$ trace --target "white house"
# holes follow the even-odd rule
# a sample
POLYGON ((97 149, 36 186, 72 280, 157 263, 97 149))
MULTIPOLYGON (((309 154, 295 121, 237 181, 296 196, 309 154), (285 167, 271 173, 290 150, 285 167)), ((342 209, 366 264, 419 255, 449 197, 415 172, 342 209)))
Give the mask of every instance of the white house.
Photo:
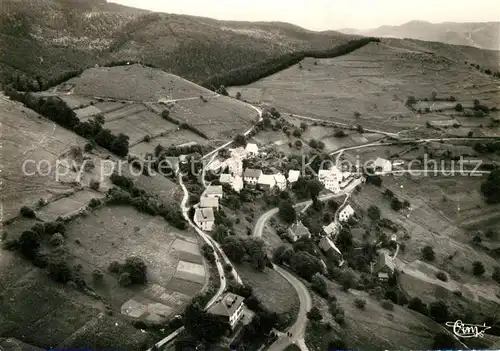
POLYGON ((332 240, 325 236, 326 237, 322 237, 318 244, 318 245, 323 252, 327 254, 331 254, 339 258, 342 257, 342 253, 340 251, 333 242, 332 240))
POLYGON ((241 176, 237 176, 232 179, 232 183, 231 184, 234 191, 239 192, 243 189, 243 179, 241 176))
POLYGON ((339 213, 339 221, 343 222, 348 220, 350 217, 354 215, 354 210, 348 203, 339 213))
POLYGON ((215 219, 213 209, 209 207, 210 208, 197 208, 195 212, 193 220, 194 220, 194 222, 201 230, 206 231, 212 231, 214 226, 214 223, 215 219))
POLYGON ((234 158, 245 158, 246 156, 246 150, 242 147, 237 147, 239 148, 229 149, 231 157, 234 158))
POLYGON ((240 177, 243 172, 243 164, 242 159, 241 159, 237 157, 231 157, 225 161, 225 164, 228 168, 230 173, 234 176, 239 175, 240 177))
POLYGON ((221 174, 219 178, 219 182, 222 184, 230 184, 232 180, 232 176, 229 174, 221 174))
POLYGON ((290 239, 292 242, 296 242, 299 238, 303 237, 310 238, 311 236, 309 229, 303 225, 301 221, 299 220, 300 221, 296 221, 293 225, 288 228, 288 235, 290 239))
POLYGON ((395 265, 393 260, 388 254, 384 252, 380 252, 377 260, 375 269, 378 274, 378 278, 382 280, 386 280, 387 279, 393 274, 395 269, 395 265))
POLYGON ((282 173, 278 173, 274 175, 275 182, 277 187, 281 190, 285 190, 287 185, 287 181, 285 177, 282 173))
POLYGON ((378 172, 384 172, 382 173, 390 172, 392 169, 392 164, 389 160, 378 157, 377 158, 373 163, 374 168, 375 166, 375 171, 378 172))
POLYGON ((208 186, 204 192, 203 191, 202 197, 215 197, 219 198, 219 199, 223 197, 223 192, 222 185, 217 185, 215 186, 208 186))
POLYGON ((247 143, 245 150, 248 156, 254 156, 258 155, 259 149, 258 151, 258 146, 254 143, 247 143))
POLYGON ((333 221, 327 226, 323 226, 323 230, 327 236, 335 236, 340 228, 340 224, 335 221, 333 221))
POLYGON ((224 163, 217 159, 215 159, 205 168, 210 171, 216 171, 220 169, 224 164, 224 163))
POLYGON ((213 315, 219 316, 229 323, 231 329, 234 329, 238 322, 241 318, 243 313, 244 302, 244 298, 238 295, 228 292, 223 297, 218 300, 209 308, 207 312, 213 315))
POLYGON ((261 170, 248 168, 246 169, 245 170, 243 176, 244 182, 249 184, 256 185, 258 181, 260 176, 261 176, 262 172, 261 170))
POLYGON ((328 190, 332 192, 336 193, 340 191, 340 183, 342 180, 342 173, 337 167, 333 166, 333 167, 327 170, 319 170, 318 175, 318 179, 324 186, 328 190))
POLYGON ((215 208, 217 211, 219 208, 219 198, 217 197, 201 197, 200 200, 200 207, 203 208, 215 208))
POLYGON ((300 175, 300 171, 296 170, 289 170, 288 175, 288 182, 291 184, 297 181, 300 175))
POLYGON ((261 173, 257 183, 261 186, 266 189, 271 189, 276 185, 276 181, 275 180, 274 175, 268 175, 261 173))

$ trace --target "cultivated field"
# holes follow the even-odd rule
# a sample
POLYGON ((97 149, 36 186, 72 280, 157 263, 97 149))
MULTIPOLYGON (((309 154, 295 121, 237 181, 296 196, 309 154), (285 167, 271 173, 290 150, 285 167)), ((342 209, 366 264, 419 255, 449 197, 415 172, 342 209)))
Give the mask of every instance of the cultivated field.
POLYGON ((77 145, 83 148, 86 140, 60 127, 19 104, 8 100, 1 94, 0 99, 0 113, 2 129, 1 156, 2 154, 2 172, 0 176, 2 183, 1 201, 3 208, 3 221, 7 220, 18 215, 20 208, 24 205, 32 206, 42 198, 48 201, 62 195, 73 192, 74 188, 71 184, 57 182, 55 177, 56 161, 72 147, 77 145), (25 163, 25 171, 22 170, 25 163))
MULTIPOLYGON (((120 315, 151 322, 163 322, 174 314, 205 285, 207 275, 196 237, 188 231, 180 232, 168 226, 162 218, 142 214, 127 206, 105 207, 76 218, 67 224, 65 247, 70 265, 80 266, 79 271, 100 299, 94 299, 69 286, 58 285, 49 280, 45 273, 19 257, 16 253, 5 251, 0 256, 0 287, 5 287, 0 294, 0 336, 10 335, 30 343, 46 347, 60 345, 72 346, 115 347, 125 350, 136 350, 147 336, 132 328, 120 315), (144 259, 148 268, 148 282, 145 287, 125 288, 120 286, 116 277, 107 272, 107 267, 113 261, 122 262, 133 255, 144 259), (92 278, 92 273, 96 268, 104 273, 103 281, 97 284, 92 278), (109 306, 117 317, 105 317, 105 305, 109 306), (122 340, 117 339, 120 333, 130 335, 122 340)), ((14 239, 34 224, 34 220, 22 218, 4 227, 9 239, 14 239)))
POLYGON ((223 96, 209 99, 205 102, 201 99, 178 101, 171 110, 171 116, 179 120, 195 127, 203 132, 211 139, 230 139, 237 134, 248 130, 253 124, 258 116, 257 112, 253 109, 240 101, 223 96))
POLYGON ((340 337, 344 338, 349 348, 366 350, 371 351, 389 349, 405 349, 430 348, 432 344, 432 337, 440 327, 430 319, 408 309, 397 305, 390 311, 383 308, 380 302, 373 299, 364 292, 351 290, 345 293, 337 283, 328 282, 328 292, 337 298, 337 304, 345 310, 345 326, 340 326, 331 318, 326 301, 313 294, 313 305, 321 310, 324 322, 330 321, 334 327, 332 331, 314 330, 309 325, 307 330, 306 343, 311 351, 326 350, 328 341, 340 337), (366 307, 362 311, 354 305, 355 298, 361 298, 366 300, 366 307))
MULTIPOLYGON (((352 199, 353 203, 366 210, 370 205, 376 204, 381 210, 382 216, 403 227, 409 238, 398 232, 399 241, 405 243, 405 248, 398 253, 397 268, 418 279, 422 284, 429 283, 436 285, 435 271, 440 270, 447 272, 450 278, 447 286, 449 291, 461 290, 465 296, 470 296, 475 302, 481 297, 500 304, 497 295, 498 285, 490 279, 493 268, 498 265, 491 256, 472 243, 472 239, 478 228, 484 233, 488 228, 496 228, 499 218, 498 206, 486 206, 478 192, 482 178, 457 176, 453 177, 434 176, 424 177, 394 177, 384 176, 382 189, 371 186, 364 186, 362 192, 353 194, 352 199), (399 199, 410 201, 411 207, 409 211, 398 213, 390 208, 390 201, 381 194, 387 188, 394 192, 399 199), (436 267, 432 270, 426 269, 424 265, 416 263, 422 258, 421 249, 427 245, 433 246, 437 258, 428 265, 436 267), (483 262, 486 269, 483 277, 479 278, 472 276, 472 263, 478 260, 483 262), (469 229, 473 225, 475 230, 469 229)), ((421 291, 412 289, 420 284, 409 284, 407 292, 412 296, 420 296, 421 291)))
POLYGON ((370 44, 347 55, 331 59, 305 59, 302 63, 303 70, 296 65, 247 86, 230 88, 232 94, 240 90, 243 98, 251 101, 269 103, 282 112, 340 122, 356 124, 360 124, 367 128, 397 131, 425 125, 426 120, 405 106, 406 98, 411 95, 419 99, 430 98, 433 91, 437 92, 439 97, 448 97, 452 95, 460 102, 469 103, 474 99, 478 99, 490 107, 500 105, 498 80, 471 67, 462 61, 458 62, 421 51, 405 49, 382 43, 370 43, 370 44), (355 111, 361 113, 359 117, 354 116, 355 111))
POLYGON ((197 97, 201 95, 214 95, 212 92, 186 80, 158 69, 155 69, 135 64, 127 66, 105 67, 93 68, 85 70, 81 76, 70 79, 64 84, 68 87, 77 95, 94 96, 124 100, 147 102, 156 102, 159 98, 176 99, 180 99, 193 97, 197 97))

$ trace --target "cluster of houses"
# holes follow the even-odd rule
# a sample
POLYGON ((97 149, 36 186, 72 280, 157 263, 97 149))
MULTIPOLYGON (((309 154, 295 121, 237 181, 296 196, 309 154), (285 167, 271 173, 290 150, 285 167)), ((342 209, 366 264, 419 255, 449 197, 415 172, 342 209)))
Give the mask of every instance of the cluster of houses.
POLYGON ((214 186, 208 186, 202 194, 200 198, 200 202, 195 211, 193 219, 194 223, 203 231, 211 231, 214 229, 215 221, 215 213, 219 208, 219 202, 223 195, 223 190, 221 185, 214 186))

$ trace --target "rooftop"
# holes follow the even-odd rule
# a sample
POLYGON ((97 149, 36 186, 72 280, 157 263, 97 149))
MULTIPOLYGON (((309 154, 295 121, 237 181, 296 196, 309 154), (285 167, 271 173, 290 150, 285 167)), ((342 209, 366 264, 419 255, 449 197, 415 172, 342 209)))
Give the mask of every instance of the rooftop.
POLYGON ((309 229, 303 225, 301 221, 296 221, 289 229, 289 231, 293 233, 296 237, 309 236, 310 234, 309 229))
POLYGON ((221 174, 219 180, 220 183, 230 183, 231 181, 232 176, 229 174, 221 174))
POLYGON ((291 182, 296 182, 298 179, 300 175, 300 171, 296 170, 289 170, 288 175, 288 181, 291 182))
POLYGON ((206 208, 197 208, 195 212, 194 218, 196 222, 205 222, 214 221, 215 218, 214 215, 213 209, 210 207, 206 208))
POLYGON ((245 146, 245 151, 252 153, 258 153, 258 146, 254 143, 247 143, 246 148, 245 146))
POLYGON ((225 316, 229 317, 233 315, 241 304, 244 302, 244 298, 240 296, 233 293, 228 292, 220 299, 208 309, 208 312, 215 315, 225 316))
POLYGON ((254 169, 248 168, 244 170, 244 178, 250 177, 251 178, 259 178, 262 173, 262 171, 258 169, 254 169))
POLYGON ((206 196, 207 195, 221 195, 223 194, 223 190, 221 185, 218 185, 214 186, 208 186, 204 192, 203 194, 206 196))
POLYGON ((275 175, 271 175, 261 174, 259 178, 258 179, 258 184, 265 185, 274 186, 276 182, 274 176, 275 175))
POLYGON ((205 208, 218 208, 219 204, 219 198, 217 197, 201 197, 200 200, 200 207, 205 208))

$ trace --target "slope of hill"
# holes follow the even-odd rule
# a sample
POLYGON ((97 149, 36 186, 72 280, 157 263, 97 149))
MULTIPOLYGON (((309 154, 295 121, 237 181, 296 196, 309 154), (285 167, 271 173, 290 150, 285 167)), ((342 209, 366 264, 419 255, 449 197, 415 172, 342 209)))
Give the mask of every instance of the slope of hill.
POLYGON ((160 13, 153 13, 98 1, 77 2, 66 0, 4 0, 0 14, 0 69, 3 73, 18 70, 31 77, 36 77, 45 82, 64 73, 115 60, 134 60, 152 64, 189 79, 199 82, 216 73, 251 64, 284 53, 297 50, 330 48, 349 40, 351 36, 335 32, 325 33, 313 32, 292 25, 280 23, 258 23, 219 21, 206 18, 160 13))
POLYGON ((499 34, 500 32, 500 22, 468 23, 458 23, 452 22, 436 23, 432 23, 424 21, 411 21, 399 26, 382 26, 374 29, 364 30, 359 30, 350 28, 342 29, 339 31, 348 34, 363 35, 381 37, 408 38, 430 41, 436 41, 451 44, 472 46, 485 49, 500 50, 499 34))

